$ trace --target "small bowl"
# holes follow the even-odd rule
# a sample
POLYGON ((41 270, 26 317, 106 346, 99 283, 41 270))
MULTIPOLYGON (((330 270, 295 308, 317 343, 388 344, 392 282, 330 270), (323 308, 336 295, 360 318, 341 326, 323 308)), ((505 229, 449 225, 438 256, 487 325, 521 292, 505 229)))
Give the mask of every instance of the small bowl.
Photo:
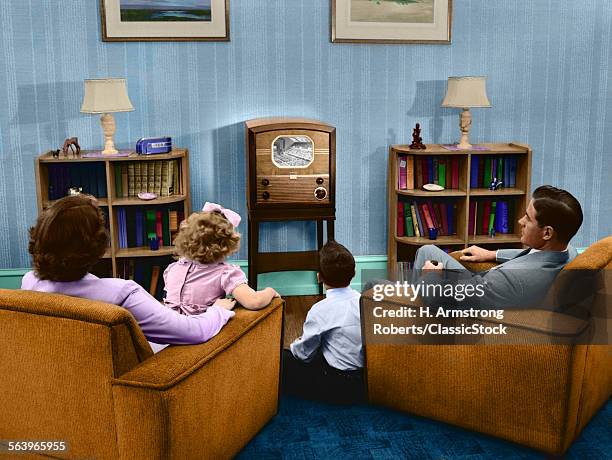
POLYGON ((157 198, 158 196, 157 194, 149 192, 141 192, 137 195, 139 199, 144 200, 152 200, 157 198))

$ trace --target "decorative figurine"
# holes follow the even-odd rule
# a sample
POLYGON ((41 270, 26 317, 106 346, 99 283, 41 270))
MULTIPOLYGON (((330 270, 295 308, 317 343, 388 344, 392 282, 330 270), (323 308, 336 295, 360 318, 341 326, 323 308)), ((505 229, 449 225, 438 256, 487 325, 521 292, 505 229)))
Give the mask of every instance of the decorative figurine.
POLYGON ((71 196, 78 195, 82 193, 82 187, 78 187, 74 186, 75 187, 70 187, 68 190, 68 195, 71 196))
POLYGON ((80 155, 80 147, 78 143, 78 139, 77 137, 74 137, 70 138, 66 138, 63 145, 62 150, 62 151, 66 156, 68 155, 68 151, 69 149, 73 151, 77 156, 80 155))
POLYGON ((58 159, 59 158, 60 150, 61 149, 57 149, 52 151, 52 155, 54 159, 58 159))
POLYGON ((413 140, 409 147, 411 149, 426 149, 426 145, 422 144, 422 139, 420 136, 420 125, 418 122, 413 130, 413 135, 412 133, 413 140))
POLYGON ((495 176, 489 186, 489 190, 491 191, 495 191, 503 187, 503 182, 498 180, 495 176))

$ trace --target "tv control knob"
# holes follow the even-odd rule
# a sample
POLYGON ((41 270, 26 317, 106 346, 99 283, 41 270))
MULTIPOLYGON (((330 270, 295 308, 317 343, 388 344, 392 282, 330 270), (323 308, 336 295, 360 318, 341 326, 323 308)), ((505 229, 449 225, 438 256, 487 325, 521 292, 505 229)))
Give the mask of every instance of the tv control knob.
POLYGON ((320 177, 316 179, 316 183, 319 185, 323 184, 324 183, 324 179, 320 177))
POLYGON ((327 190, 323 187, 319 187, 315 189, 314 194, 316 199, 318 200, 322 200, 326 198, 327 196, 327 190))
POLYGON ((263 186, 268 186, 270 182, 269 179, 264 178, 261 182, 263 186))
POLYGON ((264 200, 268 200, 270 197, 270 193, 266 191, 265 190, 262 194, 262 196, 264 200))

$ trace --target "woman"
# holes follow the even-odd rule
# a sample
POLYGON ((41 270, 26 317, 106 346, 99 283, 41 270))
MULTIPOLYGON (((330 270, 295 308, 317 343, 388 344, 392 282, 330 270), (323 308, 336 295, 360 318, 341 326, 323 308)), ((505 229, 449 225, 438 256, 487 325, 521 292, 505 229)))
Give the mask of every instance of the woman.
POLYGON ((30 229, 29 251, 32 256, 34 270, 24 275, 20 289, 63 294, 106 302, 124 307, 133 315, 149 341, 165 344, 192 344, 204 342, 215 336, 234 314, 231 310, 236 302, 225 299, 218 301, 203 314, 195 316, 182 315, 164 306, 134 281, 112 278, 100 278, 88 272, 103 255, 108 245, 108 237, 104 223, 104 217, 94 198, 87 195, 77 195, 63 198, 57 201, 39 215, 35 226, 30 229))

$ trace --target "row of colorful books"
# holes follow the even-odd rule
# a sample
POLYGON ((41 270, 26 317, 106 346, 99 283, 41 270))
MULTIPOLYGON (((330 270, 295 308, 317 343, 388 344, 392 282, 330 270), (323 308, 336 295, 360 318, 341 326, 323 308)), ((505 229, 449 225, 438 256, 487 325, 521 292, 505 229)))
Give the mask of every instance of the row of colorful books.
POLYGON ((397 219, 397 236, 401 237, 405 236, 412 237, 427 237, 429 233, 429 229, 438 229, 438 235, 452 235, 457 233, 456 223, 457 221, 457 206, 456 202, 434 202, 430 201, 424 202, 420 202, 414 201, 410 202, 398 200, 397 219))
POLYGON ((181 165, 178 159, 172 160, 156 160, 129 162, 124 162, 114 165, 115 190, 116 196, 125 198, 132 197, 136 197, 138 193, 145 192, 156 193, 159 197, 170 196, 182 193, 181 172, 180 174, 181 165))
POLYGON ((134 207, 132 206, 116 208, 117 223, 118 229, 118 243, 119 249, 137 247, 149 247, 150 238, 159 237, 159 246, 171 246, 178 231, 180 223, 184 219, 184 214, 183 210, 171 205, 163 207, 134 207))
POLYGON ((449 158, 437 156, 398 155, 398 190, 406 190, 419 189, 425 184, 432 183, 437 184, 447 189, 459 189, 459 158, 449 158))
POLYGON ((78 164, 58 163, 52 163, 48 165, 48 200, 55 200, 67 196, 70 188, 81 188, 83 193, 87 193, 99 198, 103 198, 107 197, 107 192, 104 163, 100 162, 86 162, 78 164))
POLYGON ((164 287, 163 274, 168 265, 173 261, 171 257, 157 257, 155 258, 131 258, 119 259, 117 262, 118 276, 124 279, 130 279, 141 285, 144 289, 160 301, 164 298, 164 287))
POLYGON ((503 182, 503 187, 510 188, 516 187, 516 176, 518 161, 517 155, 471 155, 470 188, 488 188, 494 178, 503 182))
POLYGON ((470 203, 469 210, 468 235, 490 235, 494 232, 504 234, 513 233, 515 214, 515 201, 483 199, 484 200, 472 201, 470 203))

